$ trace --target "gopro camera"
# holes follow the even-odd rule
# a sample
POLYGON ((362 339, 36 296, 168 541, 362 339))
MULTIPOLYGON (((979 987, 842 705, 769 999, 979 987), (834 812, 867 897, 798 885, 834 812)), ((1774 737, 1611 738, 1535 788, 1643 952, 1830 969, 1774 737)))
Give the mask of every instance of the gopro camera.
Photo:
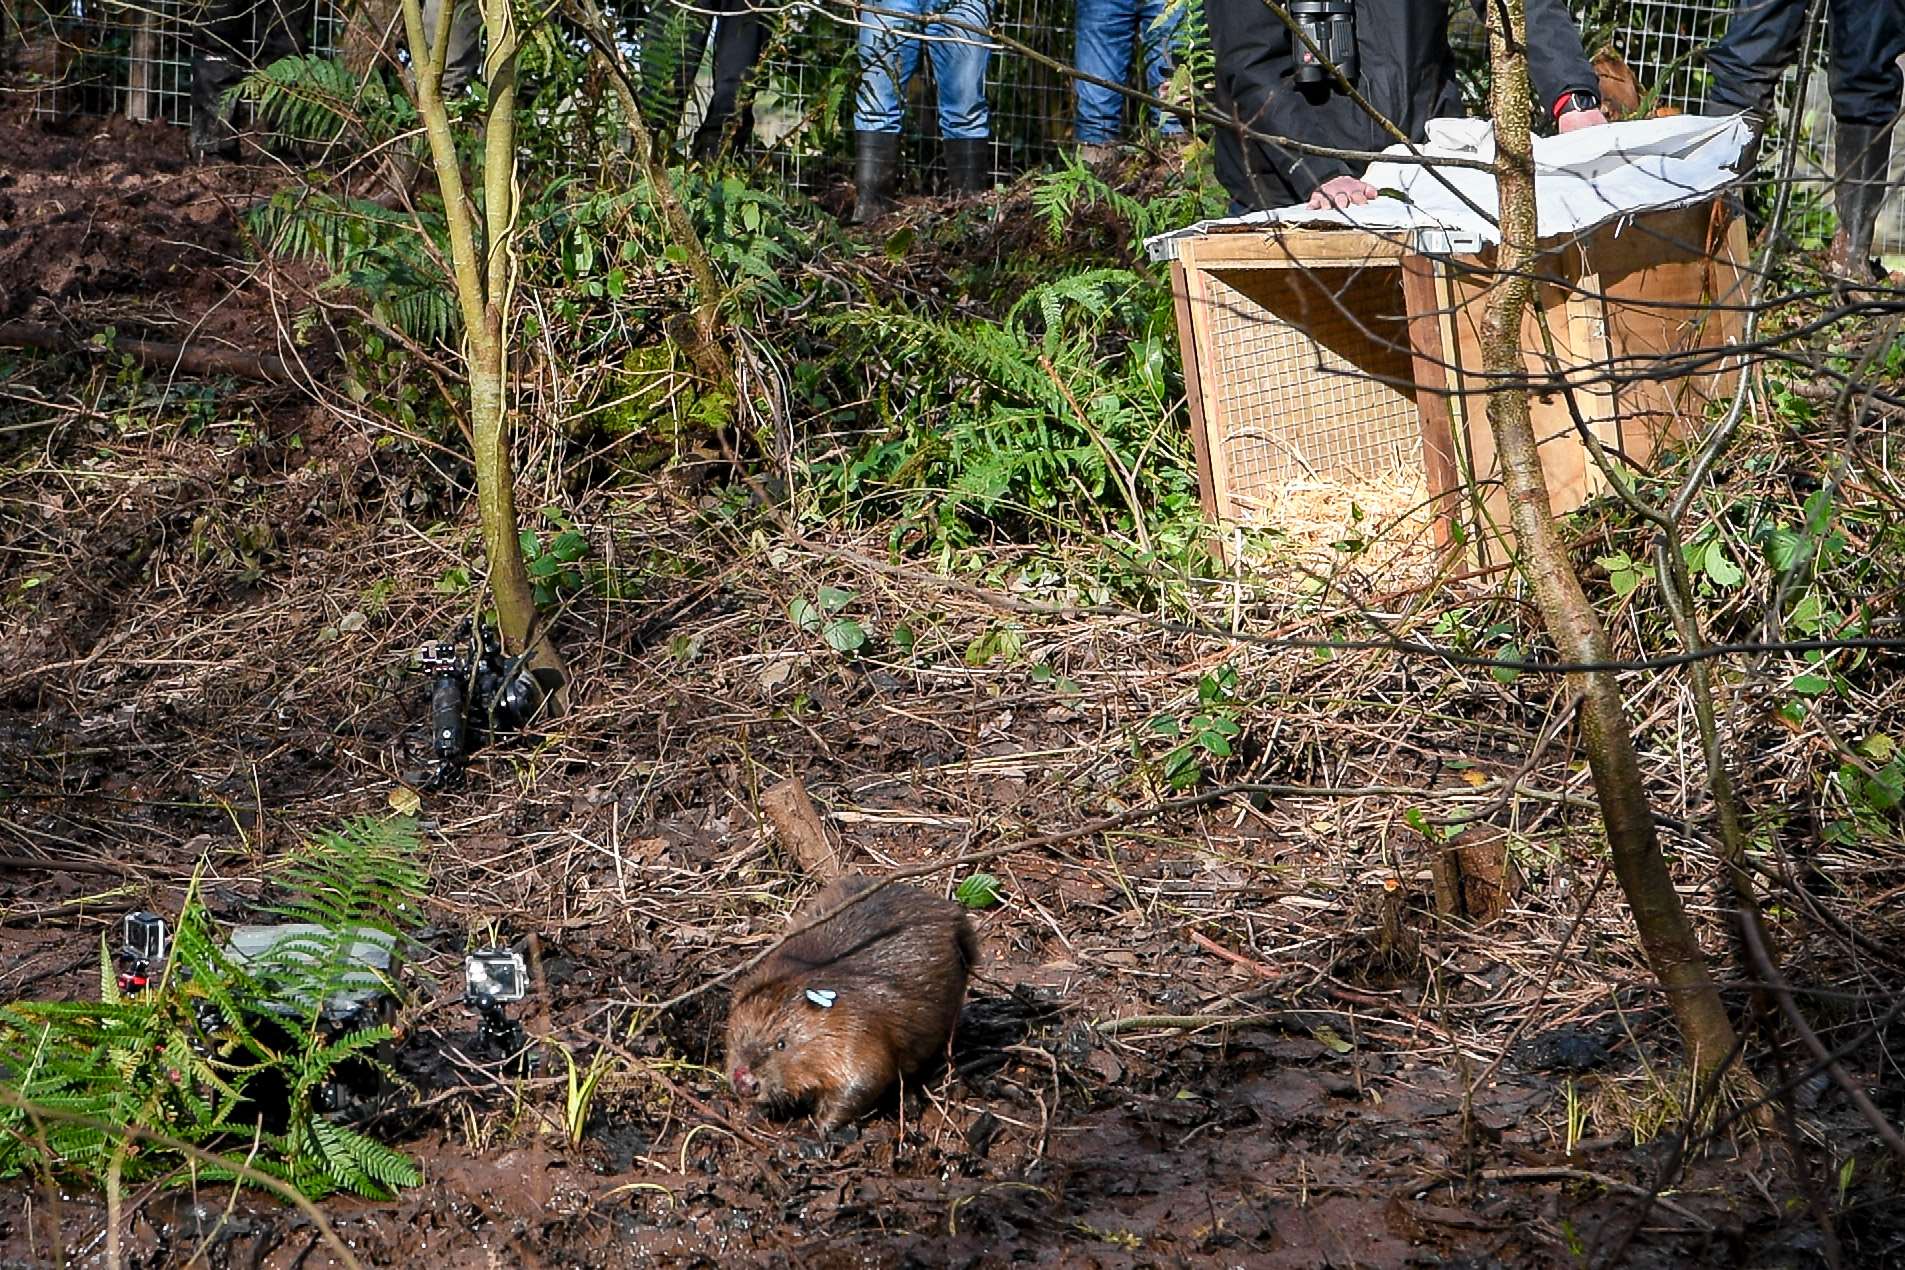
POLYGON ((504 1069, 514 1075, 527 1075, 534 1069, 534 1059, 523 1026, 505 1013, 504 1006, 524 999, 527 987, 527 975, 523 957, 512 949, 494 947, 471 952, 465 957, 466 1000, 479 1015, 478 1035, 480 1043, 503 1060, 504 1069))
POLYGON ((139 911, 126 914, 122 927, 122 954, 127 960, 149 964, 164 960, 168 945, 168 929, 163 917, 152 912, 139 911))
POLYGON ((1333 84, 1334 80, 1330 68, 1332 63, 1345 81, 1356 83, 1359 65, 1356 41, 1353 0, 1289 0, 1289 14, 1297 29, 1308 41, 1293 34, 1294 80, 1300 86, 1333 84))
POLYGON ((154 912, 136 911, 127 914, 123 920, 120 959, 122 967, 117 979, 120 991, 125 994, 135 993, 149 986, 152 967, 164 959, 168 951, 168 929, 164 918, 154 912))
POLYGON ((499 1007, 522 1000, 526 993, 526 968, 522 955, 508 948, 487 948, 466 955, 466 1000, 479 1007, 499 1007))

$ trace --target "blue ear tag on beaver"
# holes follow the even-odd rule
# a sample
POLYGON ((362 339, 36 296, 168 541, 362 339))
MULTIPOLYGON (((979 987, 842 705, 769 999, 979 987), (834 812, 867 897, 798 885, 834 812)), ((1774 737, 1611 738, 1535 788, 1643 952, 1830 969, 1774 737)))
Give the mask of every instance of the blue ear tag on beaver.
POLYGON ((807 989, 805 993, 806 998, 815 1006, 825 1009, 830 1009, 834 1004, 837 994, 834 990, 816 989, 807 989))

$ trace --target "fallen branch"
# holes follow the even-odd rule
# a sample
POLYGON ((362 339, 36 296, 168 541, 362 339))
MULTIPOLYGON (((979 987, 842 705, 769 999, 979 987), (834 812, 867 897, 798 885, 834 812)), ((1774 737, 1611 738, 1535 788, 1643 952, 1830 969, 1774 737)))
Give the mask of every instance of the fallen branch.
POLYGON ((1286 1012, 1276 1011, 1236 1015, 1198 1014, 1192 1015, 1145 1015, 1095 1021, 1091 1026, 1094 1031, 1107 1036, 1142 1030, 1170 1030, 1193 1031, 1214 1026, 1244 1026, 1272 1022, 1287 1022, 1286 1012))
POLYGON ((272 356, 246 353, 198 344, 181 344, 120 337, 81 336, 38 324, 15 321, 0 324, 0 347, 22 348, 61 354, 124 355, 154 369, 196 377, 228 376, 268 383, 293 383, 292 373, 282 360, 272 356))

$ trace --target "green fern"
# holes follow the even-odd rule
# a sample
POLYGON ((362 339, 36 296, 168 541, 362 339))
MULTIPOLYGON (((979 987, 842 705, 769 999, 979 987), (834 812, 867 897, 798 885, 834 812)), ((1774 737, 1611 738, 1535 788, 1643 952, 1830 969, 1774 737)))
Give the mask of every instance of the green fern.
POLYGON ((295 142, 329 144, 348 140, 365 150, 390 144, 416 126, 417 116, 407 97, 390 92, 379 77, 359 78, 338 61, 316 56, 293 56, 277 60, 243 78, 227 95, 253 100, 260 124, 295 142))
POLYGON ((460 314, 450 282, 428 244, 441 244, 448 234, 440 215, 420 213, 414 218, 366 200, 340 198, 302 186, 284 190, 245 212, 246 229, 266 252, 321 264, 332 274, 331 285, 350 288, 368 299, 373 316, 418 341, 452 344, 460 328, 460 314))
POLYGON ((144 1141, 136 1152, 122 1153, 130 1127, 164 1134, 228 1162, 228 1167, 194 1165, 197 1177, 237 1179, 240 1163, 285 1180, 315 1198, 341 1189, 380 1199, 420 1180, 416 1165, 400 1152, 314 1113, 317 1090, 346 1063, 376 1062, 374 1050, 392 1037, 386 1026, 330 1037, 318 1024, 323 999, 362 980, 350 957, 351 943, 366 928, 396 936, 414 924, 425 881, 413 822, 363 819, 318 836, 282 870, 276 915, 325 927, 320 934, 240 965, 229 953, 193 887, 182 908, 168 961, 159 980, 134 997, 121 997, 102 942, 100 1002, 16 1002, 0 1008, 0 1071, 18 1097, 0 1105, 0 1178, 50 1171, 61 1178, 97 1182, 117 1155, 127 1181, 186 1176, 175 1152, 144 1141), (264 1132, 251 1097, 260 1087, 282 1090, 284 1131, 264 1132), (286 1012, 287 1001, 310 1007, 286 1012))

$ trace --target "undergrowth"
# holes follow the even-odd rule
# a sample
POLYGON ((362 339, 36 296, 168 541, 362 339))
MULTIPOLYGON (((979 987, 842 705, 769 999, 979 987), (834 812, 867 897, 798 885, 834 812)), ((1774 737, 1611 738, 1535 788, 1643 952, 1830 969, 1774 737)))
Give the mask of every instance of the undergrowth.
MULTIPOLYGON (((1067 544, 1090 545, 1115 591, 1163 563, 1180 573, 1194 558, 1198 522, 1167 273, 1141 258, 1140 239, 1222 211, 1207 155, 1194 147, 1188 161, 1145 171, 1139 185, 1115 185, 1076 161, 1026 179, 1019 189, 971 210, 908 219, 877 242, 849 233, 804 193, 754 169, 675 167, 670 176, 720 275, 724 316, 786 401, 780 436, 751 437, 763 458, 803 476, 798 514, 822 526, 883 533, 893 550, 968 568, 979 545, 1018 542, 1062 558, 1067 544)), ((591 135, 601 166, 578 169, 575 118, 531 108, 523 116, 520 338, 555 372, 547 394, 524 407, 583 448, 597 431, 619 438, 631 474, 649 471, 695 435, 745 422, 726 396, 682 367, 668 327, 690 302, 680 255, 645 177, 599 125, 591 135)), ((335 190, 289 191, 249 214, 249 228, 265 249, 323 264, 334 287, 360 294, 374 320, 425 346, 453 350, 459 325, 440 262, 447 253, 440 207, 426 178, 414 217, 335 190)), ((278 64, 247 82, 263 116, 302 138, 354 137, 358 149, 391 145, 404 108, 382 88, 352 94, 329 63, 306 58, 278 64)), ((367 399, 407 399, 395 384, 418 373, 400 344, 371 335, 354 354, 367 399)), ((529 71, 553 82, 584 74, 555 39, 534 45, 529 71)), ((447 409, 419 425, 447 436, 447 409)))
POLYGON ((322 928, 241 965, 193 886, 177 917, 169 958, 147 989, 121 994, 109 950, 101 943, 100 1001, 19 1001, 0 1008, 0 1066, 11 1094, 0 1106, 0 1177, 35 1176, 98 1185, 113 1177, 129 1182, 243 1181, 246 1168, 279 1179, 313 1198, 343 1190, 378 1199, 421 1180, 410 1158, 323 1113, 322 1091, 350 1065, 379 1064, 375 1051, 393 1038, 390 1026, 380 1023, 334 1036, 322 1017, 325 1001, 365 983, 350 951, 367 929, 393 942, 413 926, 424 889, 415 824, 406 820, 359 819, 318 837, 294 857, 279 879, 282 898, 268 910, 285 921, 316 923, 322 928))

